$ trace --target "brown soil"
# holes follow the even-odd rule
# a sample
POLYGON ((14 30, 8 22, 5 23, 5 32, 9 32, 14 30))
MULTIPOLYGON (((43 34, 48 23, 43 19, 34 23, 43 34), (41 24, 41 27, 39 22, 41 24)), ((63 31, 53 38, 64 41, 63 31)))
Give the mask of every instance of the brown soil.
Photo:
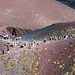
POLYGON ((75 39, 71 39, 69 40, 57 41, 55 42, 47 43, 44 45, 37 48, 42 48, 42 51, 41 49, 42 52, 39 52, 37 53, 38 55, 41 59, 39 62, 39 65, 38 70, 40 73, 40 75, 65 75, 66 72, 71 72, 72 71, 71 66, 73 66, 74 62, 73 60, 75 57, 75 52, 74 54, 75 46, 75 39), (62 66, 65 68, 63 69, 58 67, 63 64, 64 64, 66 65, 62 66), (72 56, 70 58, 67 56, 72 56), (50 62, 47 61, 50 59, 50 62), (56 61, 55 65, 53 62, 55 62, 56 61), (43 49, 48 48, 45 50, 43 49), (59 62, 58 64, 56 63, 59 62))
POLYGON ((35 47, 32 49, 23 49, 25 48, 21 49, 16 47, 11 49, 10 53, 3 55, 9 58, 5 61, 2 61, 2 57, 4 56, 0 56, 0 66, 1 64, 0 71, 0 75, 26 75, 24 74, 29 75, 36 75, 38 73, 39 73, 38 75, 65 75, 67 71, 69 74, 70 75, 74 75, 74 67, 73 69, 74 65, 73 67, 75 60, 75 39, 71 39, 67 40, 63 40, 51 42, 47 42, 44 44, 40 44, 39 46, 35 47), (35 64, 37 61, 39 64, 34 70, 35 65, 33 68, 33 64, 35 64), (10 63, 12 63, 10 62, 15 63, 13 67, 10 67, 10 63), (31 67, 31 70, 29 71, 27 71, 29 70, 23 67, 31 67), (31 57, 32 58, 34 58, 35 59, 33 63, 32 63, 31 57), (29 59, 28 63, 25 59, 26 59, 29 58, 29 59), (28 52, 27 56, 26 54, 25 56, 25 52, 28 52), (41 51, 38 51, 39 48, 41 48, 41 51), (40 60, 37 60, 37 58, 40 58, 40 60), (35 70, 36 69, 38 70, 35 70))
POLYGON ((5 26, 12 27, 16 27, 24 29, 29 29, 34 30, 38 29, 43 28, 50 25, 54 23, 64 22, 75 21, 75 10, 58 2, 53 0, 32 0, 34 1, 28 0, 19 0, 21 1, 17 0, 2 0, 0 3, 0 27, 5 26))
POLYGON ((7 43, 7 42, 0 40, 0 54, 2 54, 2 51, 6 51, 7 48, 5 44, 7 43))

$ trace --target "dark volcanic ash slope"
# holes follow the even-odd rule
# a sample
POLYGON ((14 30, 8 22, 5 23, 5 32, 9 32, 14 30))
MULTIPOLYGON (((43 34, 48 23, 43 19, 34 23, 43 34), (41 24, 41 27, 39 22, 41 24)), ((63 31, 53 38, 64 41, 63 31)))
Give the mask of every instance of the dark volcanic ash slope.
POLYGON ((71 8, 60 3, 54 0, 32 0, 34 1, 30 0, 1 0, 0 3, 0 27, 5 26, 12 27, 16 27, 24 29, 29 29, 33 30, 45 27, 54 23, 64 22, 69 21, 75 21, 75 10, 71 9, 71 8))
POLYGON ((75 8, 75 0, 57 0, 55 1, 60 1, 60 2, 73 8, 74 10, 75 8))
POLYGON ((46 38, 44 37, 49 38, 51 36, 57 36, 58 37, 59 36, 64 37, 62 36, 67 35, 71 36, 71 34, 75 34, 75 22, 71 22, 69 23, 61 23, 53 24, 49 26, 42 29, 39 29, 29 33, 21 35, 24 41, 25 40, 31 40, 32 38, 38 40, 46 38))

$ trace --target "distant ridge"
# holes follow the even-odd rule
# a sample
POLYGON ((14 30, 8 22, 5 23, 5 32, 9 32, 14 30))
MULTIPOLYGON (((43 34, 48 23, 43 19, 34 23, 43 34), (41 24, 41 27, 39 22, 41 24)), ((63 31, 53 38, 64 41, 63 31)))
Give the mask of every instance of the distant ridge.
POLYGON ((75 9, 75 0, 55 0, 58 1, 74 9, 75 9))

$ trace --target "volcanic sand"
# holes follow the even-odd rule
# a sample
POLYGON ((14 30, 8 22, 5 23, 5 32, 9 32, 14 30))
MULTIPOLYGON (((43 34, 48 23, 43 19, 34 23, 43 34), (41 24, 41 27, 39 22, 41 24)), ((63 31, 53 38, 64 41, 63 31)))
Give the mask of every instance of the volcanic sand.
POLYGON ((37 29, 43 28, 50 25, 54 23, 64 22, 75 21, 75 10, 67 6, 65 6, 65 5, 58 2, 54 0, 32 0, 34 1, 30 0, 1 0, 0 5, 0 29, 2 26, 15 27, 26 29, 36 30, 37 29))

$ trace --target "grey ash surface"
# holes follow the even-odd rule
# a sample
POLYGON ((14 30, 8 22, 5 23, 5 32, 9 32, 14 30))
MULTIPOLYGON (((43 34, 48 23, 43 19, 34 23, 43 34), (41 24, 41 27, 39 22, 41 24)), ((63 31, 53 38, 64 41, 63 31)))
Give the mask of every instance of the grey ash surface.
POLYGON ((49 38, 50 36, 62 36, 61 32, 63 29, 65 33, 63 34, 65 35, 66 32, 67 33, 65 29, 66 27, 67 29, 70 28, 72 27, 70 26, 75 27, 74 25, 75 25, 74 23, 73 25, 69 25, 72 23, 56 23, 58 24, 53 24, 49 26, 42 29, 40 29, 30 32, 26 34, 21 35, 23 40, 29 40, 33 39, 38 40, 46 38, 44 37, 49 38), (58 34, 54 35, 53 34, 54 31, 56 34, 58 30, 59 31, 58 34), (48 34, 51 33, 51 35, 48 34))

